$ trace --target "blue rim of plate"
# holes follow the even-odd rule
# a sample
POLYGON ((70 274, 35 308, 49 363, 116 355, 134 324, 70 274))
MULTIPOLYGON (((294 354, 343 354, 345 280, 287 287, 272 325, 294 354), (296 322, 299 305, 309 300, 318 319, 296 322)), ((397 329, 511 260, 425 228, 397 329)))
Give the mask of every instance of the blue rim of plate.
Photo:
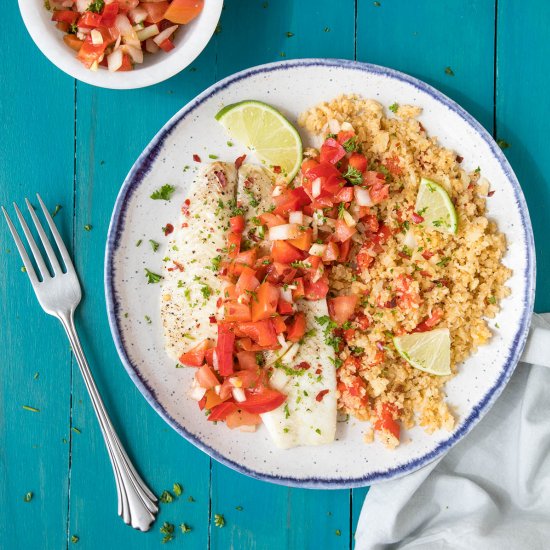
POLYGON ((261 480, 293 487, 327 489, 338 489, 359 487, 403 476, 428 464, 444 454, 470 431, 489 409, 505 387, 519 360, 527 339, 534 304, 536 271, 533 232, 525 199, 519 183, 508 161, 492 137, 483 126, 455 102, 431 86, 413 77, 395 70, 376 65, 341 59, 317 59, 313 58, 278 62, 258 66, 244 70, 227 77, 208 88, 176 113, 155 136, 136 161, 125 180, 117 197, 109 228, 106 246, 104 279, 108 318, 116 348, 131 379, 155 411, 177 432, 200 449, 221 463, 244 474, 261 480), (350 69, 395 79, 417 88, 458 115, 486 142, 513 189, 525 233, 526 258, 524 308, 518 329, 510 345, 510 351, 497 380, 455 432, 431 451, 402 465, 385 470, 373 472, 363 477, 343 478, 294 478, 257 472, 227 458, 204 443, 173 418, 156 399, 154 391, 142 377, 137 367, 132 363, 125 349, 119 315, 121 308, 114 290, 114 257, 124 226, 126 209, 129 199, 150 170, 166 139, 177 125, 208 99, 222 91, 234 83, 255 75, 295 68, 317 66, 350 69))

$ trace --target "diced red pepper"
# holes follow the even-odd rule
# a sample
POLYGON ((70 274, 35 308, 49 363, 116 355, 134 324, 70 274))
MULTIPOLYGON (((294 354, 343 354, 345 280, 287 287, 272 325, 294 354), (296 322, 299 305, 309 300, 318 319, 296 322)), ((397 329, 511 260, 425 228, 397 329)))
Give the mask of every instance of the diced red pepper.
POLYGON ((235 339, 234 333, 230 331, 228 325, 221 323, 218 326, 218 337, 216 349, 216 352, 218 364, 218 371, 223 376, 228 376, 234 372, 233 363, 233 351, 235 339))

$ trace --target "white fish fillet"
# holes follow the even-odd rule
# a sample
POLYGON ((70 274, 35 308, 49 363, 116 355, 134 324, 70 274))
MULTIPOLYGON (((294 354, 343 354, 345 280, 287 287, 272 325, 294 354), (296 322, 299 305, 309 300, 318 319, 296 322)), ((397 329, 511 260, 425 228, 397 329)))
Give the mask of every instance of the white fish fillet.
POLYGON ((166 351, 170 357, 177 361, 180 355, 206 338, 215 338, 217 331, 216 325, 210 322, 210 317, 217 314, 216 303, 220 294, 221 282, 217 275, 217 271, 212 269, 212 259, 221 254, 221 250, 226 246, 226 234, 229 226, 230 210, 227 206, 228 201, 234 200, 237 186, 237 173, 233 164, 217 162, 207 166, 197 177, 193 185, 191 194, 187 197, 190 201, 187 215, 183 212, 166 255, 171 259, 164 263, 163 270, 161 314, 164 330, 166 351), (178 264, 183 267, 183 272, 178 268, 178 264))
MULTIPOLYGON (((323 333, 315 319, 316 317, 328 315, 326 300, 313 301, 301 300, 298 309, 304 312, 307 320, 307 330, 316 329, 316 334, 305 338, 303 344, 293 344, 299 348, 296 354, 294 348, 290 349, 279 361, 286 367, 291 368, 305 361, 311 366, 306 370, 298 370, 303 374, 289 375, 281 368, 276 368, 270 380, 271 386, 287 395, 286 403, 273 411, 261 415, 264 423, 277 447, 285 449, 301 445, 318 445, 333 442, 335 437, 337 412, 335 355, 333 348, 325 343, 323 333), (322 390, 330 390, 318 402, 316 398, 322 390), (315 373, 320 370, 320 374, 315 373)), ((267 360, 271 362, 277 352, 271 352, 267 360)))

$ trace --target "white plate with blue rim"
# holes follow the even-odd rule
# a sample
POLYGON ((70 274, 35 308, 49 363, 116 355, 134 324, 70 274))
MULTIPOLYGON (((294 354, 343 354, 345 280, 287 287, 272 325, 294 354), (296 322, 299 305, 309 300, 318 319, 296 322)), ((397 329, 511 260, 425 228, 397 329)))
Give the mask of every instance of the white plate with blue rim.
MULTIPOLYGON (((403 476, 442 456, 477 424, 501 393, 514 370, 526 341, 534 300, 535 278, 534 242, 528 211, 521 188, 506 158, 488 132, 462 108, 434 88, 410 76, 383 67, 344 60, 306 59, 269 64, 242 71, 218 82, 185 106, 160 130, 135 163, 122 186, 113 212, 106 249, 105 284, 109 320, 115 344, 128 374, 153 408, 180 434, 221 463, 252 477, 289 486, 330 489, 357 487, 403 476), (446 385, 447 400, 458 418, 453 432, 442 430, 429 435, 418 427, 408 431, 405 443, 393 451, 363 441, 364 423, 353 419, 338 424, 336 441, 328 445, 280 450, 274 447, 265 429, 245 434, 210 422, 186 394, 195 370, 179 368, 164 353, 159 307, 161 285, 145 284, 144 267, 160 273, 166 242, 161 227, 177 221, 179 209, 193 182, 195 166, 193 154, 207 160, 210 153, 230 162, 243 152, 227 145, 227 135, 213 117, 223 106, 246 99, 257 99, 276 106, 293 122, 305 109, 343 93, 359 93, 388 105, 394 103, 419 105, 423 110, 419 119, 430 135, 437 136, 442 144, 462 155, 467 171, 480 166, 495 192, 489 203, 488 216, 496 221, 509 242, 504 263, 514 271, 507 284, 512 290, 496 319, 491 321, 493 339, 459 367, 459 374, 446 385), (150 200, 151 193, 167 181, 178 189, 169 202, 150 200), (163 243, 156 253, 147 245, 135 246, 140 239, 146 244, 149 238, 163 243)), ((302 133, 305 144, 310 138, 302 133)))

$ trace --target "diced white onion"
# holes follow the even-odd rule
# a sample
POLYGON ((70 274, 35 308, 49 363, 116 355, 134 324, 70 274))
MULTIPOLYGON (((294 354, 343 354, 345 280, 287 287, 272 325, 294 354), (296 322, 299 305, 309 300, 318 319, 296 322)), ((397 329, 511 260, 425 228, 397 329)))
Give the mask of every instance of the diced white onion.
POLYGON ((318 225, 322 225, 326 222, 326 218, 322 210, 319 209, 314 212, 313 217, 313 221, 318 225))
POLYGON ((136 33, 135 32, 132 27, 131 23, 127 16, 123 14, 118 14, 115 19, 115 26, 120 33, 124 36, 130 36, 136 33))
POLYGON ((142 23, 138 23, 138 24, 133 25, 133 30, 137 32, 144 29, 145 27, 146 26, 142 23))
POLYGON ((232 394, 235 401, 239 403, 246 401, 246 397, 245 393, 243 389, 238 387, 234 387, 232 390, 232 394))
POLYGON ((346 121, 341 124, 341 130, 343 131, 347 131, 354 132, 354 128, 353 127, 349 122, 346 121))
POLYGON ((287 302, 293 303, 292 290, 291 288, 287 286, 286 289, 284 286, 279 288, 281 298, 287 302))
POLYGON ((80 29, 79 30, 76 34, 76 37, 80 40, 84 41, 89 33, 81 32, 80 29))
POLYGON ((239 427, 239 431, 247 433, 254 433, 256 430, 256 425, 242 425, 239 427))
POLYGON ((138 39, 141 41, 144 41, 155 36, 159 34, 159 30, 157 25, 155 24, 144 28, 144 29, 137 32, 138 39))
POLYGON ((122 65, 123 61, 123 53, 121 49, 117 49, 107 56, 108 70, 114 72, 118 70, 122 65))
POLYGON ((93 71, 97 71, 99 66, 99 65, 98 61, 94 61, 90 67, 90 70, 93 71))
POLYGON ((409 229, 406 233, 404 237, 403 244, 405 246, 412 250, 413 250, 417 248, 417 242, 415 238, 414 233, 412 229, 409 229))
POLYGON ((359 186, 355 186, 354 189, 355 200, 359 206, 372 206, 373 203, 368 190, 359 186))
POLYGON ((289 213, 289 223, 293 223, 301 225, 303 224, 303 212, 299 211, 293 211, 289 213))
POLYGON ((272 197, 276 197, 281 195, 283 191, 283 187, 279 185, 278 185, 276 186, 275 186, 272 192, 272 197))
POLYGON ((214 392, 215 390, 216 395, 220 395, 221 389, 221 385, 219 384, 214 387, 214 392))
POLYGON ((150 53, 155 53, 159 51, 159 46, 154 42, 152 38, 146 40, 145 47, 146 51, 150 53))
POLYGON ((114 50, 118 49, 121 43, 121 40, 122 38, 120 34, 117 39, 113 48, 114 50))
POLYGON ((309 250, 309 254, 313 256, 317 256, 322 257, 325 252, 327 248, 327 245, 323 244, 313 243, 309 250))
POLYGON ((103 37, 101 33, 101 32, 94 28, 91 32, 91 40, 93 45, 99 45, 103 44, 103 37))
POLYGON ((203 398, 207 390, 198 385, 197 385, 191 389, 188 394, 190 398, 194 400, 199 401, 203 398))
POLYGON ((298 224, 281 224, 283 225, 274 226, 269 229, 269 234, 268 238, 272 241, 279 240, 289 240, 294 239, 299 237, 301 233, 298 224))
POLYGON ((218 357, 216 349, 213 354, 213 366, 215 370, 219 370, 219 362, 218 357))
POLYGON ((82 12, 86 11, 91 3, 91 0, 76 0, 76 7, 78 12, 82 12))
POLYGON ((277 339, 280 345, 284 348, 287 344, 287 343, 283 334, 278 334, 277 337, 277 339))
POLYGON ((322 181, 321 178, 316 178, 312 183, 312 189, 311 193, 313 198, 317 198, 321 193, 321 185, 322 181))
POLYGON ((121 48, 124 52, 129 54, 132 59, 135 63, 143 63, 143 51, 139 48, 126 44, 122 46, 121 47, 121 48))
POLYGON ((340 124, 337 120, 331 118, 328 122, 330 133, 337 134, 340 130, 341 129, 340 124))
POLYGON ((312 278, 312 282, 314 283, 321 279, 324 273, 324 268, 321 264, 316 270, 315 273, 312 278))
POLYGON ((306 226, 310 226, 312 224, 313 220, 313 218, 309 216, 303 214, 302 217, 302 225, 306 226))
POLYGON ((342 210, 342 217, 344 221, 348 227, 354 227, 356 224, 356 222, 352 215, 346 210, 342 210))
POLYGON ((167 39, 177 30, 178 26, 179 25, 174 25, 172 26, 167 28, 159 34, 154 38, 155 43, 160 46, 163 42, 167 39))
POLYGON ((128 12, 128 16, 129 14, 131 20, 136 24, 141 23, 147 18, 148 12, 143 8, 138 6, 138 7, 132 9, 128 12))

